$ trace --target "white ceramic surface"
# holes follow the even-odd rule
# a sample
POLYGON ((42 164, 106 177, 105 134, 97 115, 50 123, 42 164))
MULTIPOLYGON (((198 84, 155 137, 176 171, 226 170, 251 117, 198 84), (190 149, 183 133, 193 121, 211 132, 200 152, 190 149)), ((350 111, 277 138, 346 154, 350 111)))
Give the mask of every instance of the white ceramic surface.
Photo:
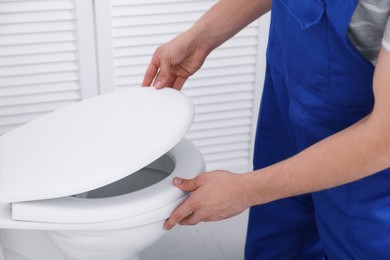
POLYGON ((140 88, 128 90, 118 91, 86 100, 46 116, 0 137, 0 230, 0 242, 4 247, 7 260, 36 260, 38 249, 23 242, 27 233, 32 236, 31 240, 38 242, 47 229, 50 238, 38 245, 48 253, 47 258, 38 260, 53 260, 55 254, 70 260, 105 260, 109 259, 122 260, 138 260, 138 253, 158 240, 166 233, 162 228, 164 221, 183 200, 187 194, 172 185, 172 177, 177 176, 192 178, 204 170, 204 162, 199 150, 190 142, 183 138, 191 124, 194 114, 192 104, 186 97, 176 90, 168 89, 158 91, 152 88, 140 88), (144 182, 131 190, 132 178, 138 174, 142 177, 133 182, 144 182), (151 173, 154 178, 144 177, 151 173), (170 160, 157 159, 161 156, 170 160), (55 248, 61 251, 50 250, 55 248))
POLYGON ((85 100, 54 112, 19 128, 9 132, 0 137, 0 202, 12 202, 36 200, 67 196, 95 189, 120 179, 142 168, 165 153, 180 141, 188 130, 192 122, 194 113, 191 101, 180 92, 172 89, 157 90, 153 88, 139 88, 120 90, 85 100))
MULTIPOLYGON (((174 164, 172 169, 165 160, 158 159, 147 167, 167 172, 167 177, 156 183, 135 191, 124 185, 119 191, 122 195, 103 198, 93 198, 87 199, 68 197, 20 203, 4 204, 0 207, 0 228, 21 229, 64 230, 107 230, 139 226, 166 219, 185 197, 185 193, 172 185, 172 180, 175 175, 185 178, 191 178, 204 171, 204 161, 198 149, 189 141, 184 139, 164 155, 174 164)), ((119 190, 118 186, 109 186, 111 190, 119 190)), ((142 173, 139 177, 145 177, 144 181, 150 182, 142 173)))
MULTIPOLYGON (((159 212, 157 221, 167 218, 172 210, 177 206, 187 194, 172 185, 172 180, 174 176, 180 176, 184 178, 192 178, 204 170, 204 161, 197 148, 189 141, 184 139, 163 156, 137 173, 108 186, 95 192, 107 197, 85 199, 76 197, 66 197, 55 199, 42 200, 26 202, 12 203, 12 219, 17 220, 67 225, 78 229, 83 227, 83 224, 95 224, 95 229, 101 229, 107 226, 100 222, 105 222, 121 220, 135 217, 132 222, 138 225, 150 223, 149 219, 153 214, 145 216, 136 221, 136 217, 151 212, 159 212), (132 181, 139 183, 144 182, 147 187, 134 191, 137 187, 131 184, 132 181), (163 179, 152 185, 149 184, 155 182, 151 178, 155 174, 161 174, 163 179), (121 195, 114 196, 117 191, 121 195), (111 192, 104 191, 109 189, 111 192)), ((94 190, 88 193, 93 196, 94 190)))
MULTIPOLYGON (((158 240, 166 233, 162 227, 165 220, 170 214, 182 201, 186 197, 185 193, 174 187, 171 183, 174 176, 180 176, 186 178, 192 178, 201 172, 204 168, 204 163, 200 151, 191 143, 184 139, 165 155, 171 158, 174 165, 178 165, 180 159, 183 167, 175 167, 171 174, 172 167, 159 160, 148 166, 166 172, 167 177, 159 182, 130 193, 106 198, 101 198, 101 208, 94 208, 93 213, 103 215, 112 208, 104 203, 106 199, 112 204, 117 203, 123 206, 121 200, 130 200, 126 206, 131 209, 132 204, 136 207, 143 203, 136 201, 144 196, 149 199, 154 198, 156 203, 146 203, 148 207, 147 212, 139 212, 135 216, 124 218, 117 216, 115 220, 109 221, 86 223, 54 223, 31 221, 18 221, 11 218, 12 206, 3 205, 0 209, 0 228, 6 228, 6 231, 0 230, 0 234, 6 243, 6 253, 10 260, 58 260, 47 254, 44 259, 34 257, 40 250, 35 250, 25 245, 25 234, 36 235, 38 240, 43 230, 47 230, 52 240, 67 260, 105 260, 109 259, 122 260, 133 260, 138 259, 138 253, 158 240), (42 230, 40 232, 28 232, 28 229, 42 230), (169 203, 170 199, 174 199, 180 194, 179 199, 169 203)), ((65 215, 77 213, 78 206, 68 208, 69 213, 62 211, 65 215)), ((72 198, 87 202, 100 199, 90 198, 72 198)), ((53 243, 46 244, 42 242, 40 246, 52 249, 53 243)), ((34 215, 34 204, 29 205, 30 214, 34 215)), ((144 182, 148 179, 143 174, 139 176, 145 178, 144 182)), ((111 187, 116 193, 116 185, 111 187)), ((55 215, 55 204, 52 209, 55 215)), ((127 192, 125 188, 119 192, 127 192)), ((41 206, 38 202, 37 209, 41 206)), ((101 194, 95 194, 98 198, 101 194)), ((104 190, 103 194, 108 194, 104 190)))

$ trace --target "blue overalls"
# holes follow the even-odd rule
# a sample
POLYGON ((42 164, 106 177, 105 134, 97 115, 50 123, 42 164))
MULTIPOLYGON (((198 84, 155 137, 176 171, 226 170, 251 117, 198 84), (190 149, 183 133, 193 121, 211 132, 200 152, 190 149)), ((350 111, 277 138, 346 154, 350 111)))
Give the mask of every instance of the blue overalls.
MULTIPOLYGON (((267 53, 267 71, 259 117, 255 149, 254 164, 256 170, 278 162, 295 154, 323 139, 353 124, 370 113, 374 103, 372 84, 374 67, 348 42, 347 29, 358 0, 273 0, 270 35, 267 53)), ((245 256, 247 260, 322 259, 348 259, 379 260, 390 259, 390 171, 386 170, 353 183, 314 193, 280 200, 251 208, 248 229, 245 256)))

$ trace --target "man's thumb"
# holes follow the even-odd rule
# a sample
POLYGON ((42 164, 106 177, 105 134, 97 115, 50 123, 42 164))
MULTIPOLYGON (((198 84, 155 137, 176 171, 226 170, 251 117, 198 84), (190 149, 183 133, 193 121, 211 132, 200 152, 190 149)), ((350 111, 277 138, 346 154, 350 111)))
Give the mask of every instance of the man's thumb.
POLYGON ((199 186, 196 181, 196 177, 195 179, 185 179, 177 177, 176 176, 173 180, 173 185, 177 187, 184 191, 189 192, 195 191, 199 186))

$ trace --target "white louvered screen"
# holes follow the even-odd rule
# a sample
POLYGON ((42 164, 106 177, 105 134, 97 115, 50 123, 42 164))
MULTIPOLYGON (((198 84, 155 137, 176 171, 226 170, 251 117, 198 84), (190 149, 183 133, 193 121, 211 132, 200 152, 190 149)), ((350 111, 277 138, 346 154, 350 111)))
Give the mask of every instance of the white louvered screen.
POLYGON ((196 115, 193 126, 187 136, 201 149, 209 169, 233 169, 251 166, 252 142, 252 132, 254 121, 255 105, 257 98, 255 93, 256 83, 258 36, 258 24, 254 23, 239 34, 234 38, 217 49, 208 57, 202 69, 189 80, 184 90, 186 94, 190 96, 196 107, 196 115))
POLYGON ((16 127, 56 109, 97 93, 95 55, 93 29, 93 9, 91 0, 0 0, 0 135, 16 127))
MULTIPOLYGON (((187 82, 183 90, 194 102, 196 111, 195 121, 187 137, 193 141, 200 149, 205 159, 208 170, 223 169, 245 171, 251 169, 251 160, 254 124, 257 116, 257 105, 261 82, 258 78, 259 23, 255 22, 232 39, 220 47, 211 54, 201 70, 187 82)), ((209 8, 218 1, 214 0, 105 0, 98 0, 97 5, 97 13, 100 74, 102 85, 102 92, 121 87, 138 87, 141 83, 148 64, 156 47, 188 28, 209 8)))

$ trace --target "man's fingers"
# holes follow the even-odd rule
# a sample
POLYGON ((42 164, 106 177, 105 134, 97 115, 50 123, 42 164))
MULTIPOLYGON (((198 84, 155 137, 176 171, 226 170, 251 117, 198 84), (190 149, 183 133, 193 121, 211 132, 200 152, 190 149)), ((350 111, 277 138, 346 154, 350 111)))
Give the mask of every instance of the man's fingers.
POLYGON ((142 86, 151 86, 152 83, 158 72, 159 65, 155 64, 153 60, 152 60, 150 64, 149 64, 144 77, 142 84, 142 86))
POLYGON ((171 65, 168 60, 161 59, 160 64, 161 62, 160 66, 159 71, 156 77, 154 82, 154 86, 156 89, 160 89, 164 87, 167 87, 166 84, 170 78, 171 77, 170 73, 171 65))
POLYGON ((173 180, 173 184, 177 187, 184 191, 188 192, 192 192, 199 188, 200 187, 198 179, 198 177, 197 177, 193 179, 185 179, 177 177, 176 176, 173 180))
POLYGON ((175 80, 173 76, 171 74, 169 78, 167 81, 166 81, 164 86, 162 87, 170 87, 171 88, 172 87, 175 80))
MULTIPOLYGON (((193 200, 190 195, 190 197, 182 203, 179 207, 175 209, 169 218, 165 223, 164 225, 164 229, 168 230, 172 228, 178 223, 179 223, 184 220, 182 219, 188 218, 192 213, 193 215, 194 210, 196 207, 193 202, 193 200)), ((173 180, 173 184, 177 187, 184 191, 189 192, 195 191, 196 190, 200 187, 198 177, 197 177, 193 179, 185 179, 177 177, 176 176, 173 180)))
POLYGON ((195 212, 193 212, 193 213, 184 218, 180 221, 179 222, 180 225, 195 225, 201 222, 202 221, 199 215, 195 212))
POLYGON ((155 88, 160 89, 164 87, 167 87, 167 84, 173 84, 174 80, 171 77, 170 71, 171 67, 169 60, 159 56, 158 54, 154 54, 154 55, 146 71, 142 84, 142 86, 150 86, 152 85, 152 83, 155 88), (171 83, 168 82, 171 81, 171 83))
POLYGON ((174 226, 185 218, 193 213, 189 206, 188 200, 187 200, 182 204, 178 207, 178 208, 174 210, 170 217, 166 221, 164 225, 164 229, 167 230, 169 230, 174 227, 174 226))
POLYGON ((186 79, 185 78, 177 77, 172 87, 175 89, 180 90, 183 86, 186 81, 186 79))

